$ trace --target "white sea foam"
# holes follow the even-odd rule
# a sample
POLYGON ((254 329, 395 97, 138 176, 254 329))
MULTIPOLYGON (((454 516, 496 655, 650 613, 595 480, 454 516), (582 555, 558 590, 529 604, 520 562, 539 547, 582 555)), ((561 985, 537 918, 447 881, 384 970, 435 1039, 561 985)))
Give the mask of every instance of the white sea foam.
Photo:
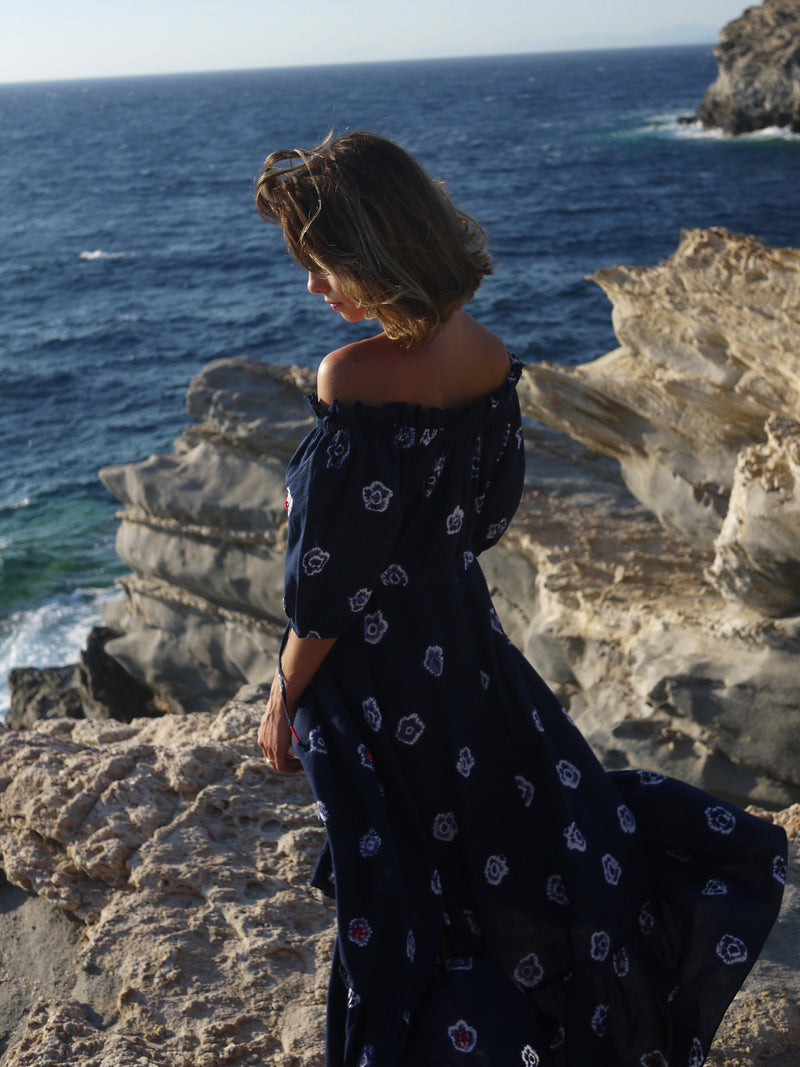
POLYGON ((91 261, 105 259, 113 260, 118 259, 128 258, 133 254, 122 252, 109 252, 99 249, 94 250, 85 250, 80 252, 79 257, 82 260, 91 261))
POLYGON ((662 134, 671 137, 678 137, 684 139, 739 142, 783 140, 788 141, 800 141, 800 134, 794 133, 787 128, 769 127, 742 134, 732 135, 717 127, 707 128, 698 121, 680 121, 682 116, 673 113, 653 116, 641 132, 662 134))
POLYGON ((7 686, 7 674, 12 668, 31 666, 39 667, 62 666, 77 661, 92 627, 101 624, 100 605, 120 595, 114 586, 96 589, 78 590, 70 594, 57 597, 38 608, 16 612, 0 621, 0 719, 5 718, 10 706, 10 693, 7 686))

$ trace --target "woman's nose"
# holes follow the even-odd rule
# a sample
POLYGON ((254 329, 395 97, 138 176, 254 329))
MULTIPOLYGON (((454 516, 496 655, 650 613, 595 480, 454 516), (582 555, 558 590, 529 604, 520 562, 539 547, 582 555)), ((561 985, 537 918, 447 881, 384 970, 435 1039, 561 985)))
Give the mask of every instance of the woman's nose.
POLYGON ((308 277, 307 288, 310 294, 318 294, 326 292, 331 288, 326 276, 309 272, 308 277))

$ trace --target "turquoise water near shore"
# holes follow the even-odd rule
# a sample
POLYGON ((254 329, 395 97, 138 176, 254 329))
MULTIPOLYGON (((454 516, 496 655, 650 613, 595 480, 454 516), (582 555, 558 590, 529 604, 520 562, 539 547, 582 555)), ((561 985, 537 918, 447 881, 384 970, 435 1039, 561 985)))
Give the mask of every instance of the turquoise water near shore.
POLYGON ((353 334, 304 292, 304 275, 289 263, 276 232, 259 221, 252 205, 253 184, 264 156, 274 148, 314 143, 330 129, 370 127, 401 141, 434 173, 445 177, 456 201, 480 219, 491 235, 498 268, 474 300, 474 310, 525 361, 547 359, 572 364, 595 358, 615 346, 607 299, 584 275, 616 263, 655 263, 675 250, 681 227, 722 225, 784 245, 800 246, 800 138, 773 129, 735 141, 676 122, 693 111, 716 70, 710 46, 419 62, 0 86, 0 282, 3 304, 0 335, 0 716, 8 706, 5 674, 12 666, 59 664, 73 660, 123 569, 113 550, 116 506, 96 477, 97 468, 167 450, 186 422, 183 400, 189 379, 214 357, 240 355, 310 365, 353 334))

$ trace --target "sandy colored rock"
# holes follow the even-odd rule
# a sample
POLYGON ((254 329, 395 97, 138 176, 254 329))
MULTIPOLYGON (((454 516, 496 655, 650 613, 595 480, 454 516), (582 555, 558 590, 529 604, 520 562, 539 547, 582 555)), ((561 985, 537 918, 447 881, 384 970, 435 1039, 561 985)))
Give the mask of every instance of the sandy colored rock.
POLYGON ((329 903, 307 883, 324 835, 304 778, 286 778, 270 772, 253 743, 264 692, 246 692, 217 715, 169 716, 125 726, 85 721, 42 723, 36 732, 0 734, 0 864, 13 884, 34 894, 37 905, 71 916, 81 929, 70 953, 63 940, 58 980, 20 972, 19 961, 36 948, 25 933, 8 934, 22 906, 6 905, 0 963, 7 975, 16 960, 16 1005, 0 1023, 12 1030, 2 1067, 36 1067, 63 1062, 95 1067, 139 1067, 142 1063, 186 1067, 216 1067, 223 1064, 274 1064, 278 1067, 321 1064, 325 995, 332 938, 332 912, 329 903))
MULTIPOLYGON (((573 368, 544 363, 529 367, 526 410, 534 417, 571 435, 589 448, 618 459, 627 488, 667 526, 701 549, 711 549, 725 522, 740 452, 767 442, 767 423, 774 418, 800 418, 800 251, 775 248, 756 239, 714 228, 684 231, 677 251, 666 261, 654 267, 618 267, 599 270, 593 277, 613 302, 612 320, 621 347, 593 362, 573 368)), ((792 491, 771 496, 771 523, 761 525, 758 567, 750 583, 742 573, 750 557, 746 548, 739 554, 739 578, 727 587, 763 613, 776 616, 800 613, 800 583, 785 588, 786 565, 769 581, 764 564, 771 554, 786 563, 785 528, 795 530, 798 502, 792 491)), ((793 559, 800 562, 800 544, 796 544, 793 559)), ((730 552, 736 549, 726 534, 730 552)))
MULTIPOLYGON (((44 722, 32 732, 0 731, 0 863, 15 885, 0 887, 0 1032, 7 1034, 1 1067, 50 1067, 63 1063, 92 1067, 323 1067, 324 1005, 334 928, 331 904, 307 884, 323 835, 304 777, 282 777, 268 770, 252 743, 264 693, 249 687, 217 715, 174 716, 119 725, 94 721, 44 722)), ((792 842, 786 898, 776 930, 725 1021, 709 1063, 714 1067, 794 1067, 800 986, 796 954, 800 908, 800 805, 769 817, 785 826, 792 842)))

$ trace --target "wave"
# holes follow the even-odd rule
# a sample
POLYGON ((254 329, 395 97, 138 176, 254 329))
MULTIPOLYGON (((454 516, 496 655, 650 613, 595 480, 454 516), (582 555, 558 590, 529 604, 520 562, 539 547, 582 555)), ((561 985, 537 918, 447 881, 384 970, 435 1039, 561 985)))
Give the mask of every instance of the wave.
POLYGON ((99 249, 94 250, 85 250, 80 252, 79 258, 86 261, 105 260, 114 260, 128 258, 133 258, 134 253, 116 252, 109 252, 99 249))
POLYGON ((639 132, 650 134, 657 134, 684 139, 735 142, 791 141, 800 142, 800 133, 795 133, 788 128, 774 126, 736 135, 730 134, 718 127, 705 127, 696 119, 692 120, 684 114, 654 115, 639 132))
POLYGON ((16 611, 0 621, 0 720, 4 719, 10 707, 10 692, 7 685, 7 672, 18 667, 55 667, 77 662, 92 627, 101 625, 100 605, 120 597, 120 593, 113 587, 83 589, 61 595, 35 608, 16 611))

